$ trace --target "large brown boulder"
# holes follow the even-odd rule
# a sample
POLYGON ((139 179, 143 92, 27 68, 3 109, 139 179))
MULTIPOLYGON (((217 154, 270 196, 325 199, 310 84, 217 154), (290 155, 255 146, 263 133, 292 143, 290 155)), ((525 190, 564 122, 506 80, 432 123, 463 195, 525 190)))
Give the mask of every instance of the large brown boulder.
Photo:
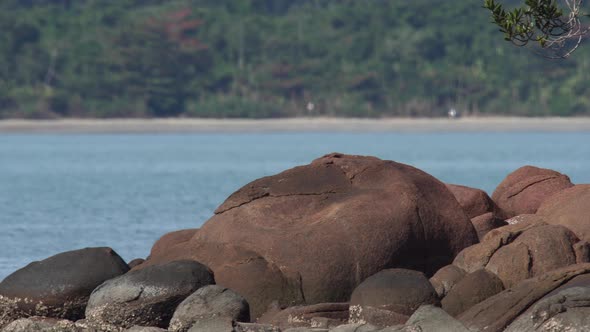
POLYGON ((576 277, 590 273, 590 263, 572 265, 551 271, 540 276, 523 281, 514 287, 501 292, 475 305, 457 317, 462 323, 472 331, 482 331, 497 332, 502 331, 517 318, 538 301, 549 293, 576 277))
POLYGON ((453 264, 468 272, 473 272, 479 269, 484 268, 496 274, 502 281, 506 288, 512 287, 525 279, 540 275, 555 269, 577 263, 587 262, 587 257, 582 249, 587 247, 586 242, 579 240, 574 233, 565 227, 557 225, 550 225, 538 218, 531 218, 513 225, 504 226, 488 233, 480 243, 465 249, 455 259, 453 264))
POLYGON ((543 217, 548 223, 560 225, 564 226, 570 229, 581 239, 590 242, 590 183, 583 185, 578 185, 564 190, 552 196, 544 202, 538 210, 537 214, 543 217))
POLYGON ((491 212, 495 212, 496 208, 495 204, 493 201, 483 190, 460 185, 450 184, 446 184, 447 188, 451 191, 469 218, 473 218, 491 212))
POLYGON ((400 267, 424 271, 428 274, 449 263, 458 252, 478 241, 474 228, 454 197, 439 180, 411 166, 372 157, 331 154, 315 160, 311 164, 294 168, 275 175, 259 179, 245 186, 230 196, 216 211, 214 216, 188 241, 152 250, 151 257, 144 265, 184 258, 198 260, 212 269, 219 284, 234 290, 245 297, 250 304, 253 318, 264 312, 271 301, 278 300, 284 305, 307 304, 347 301, 353 289, 366 278, 386 268, 400 267))
POLYGON ((524 166, 509 174, 498 186, 492 195, 493 200, 502 212, 504 220, 520 214, 531 214, 535 213, 543 201, 549 196, 562 190, 573 186, 568 176, 562 174, 553 170, 540 168, 532 166, 524 166))

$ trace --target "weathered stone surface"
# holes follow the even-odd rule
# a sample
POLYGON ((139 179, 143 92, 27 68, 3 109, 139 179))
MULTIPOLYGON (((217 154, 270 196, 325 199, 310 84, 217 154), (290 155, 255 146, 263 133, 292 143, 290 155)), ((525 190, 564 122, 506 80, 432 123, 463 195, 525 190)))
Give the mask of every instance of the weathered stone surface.
POLYGON ((247 323, 237 322, 234 327, 234 331, 237 332, 280 332, 279 328, 271 325, 265 324, 251 323, 247 323))
POLYGON ((253 318, 258 318, 272 301, 277 300, 284 306, 347 301, 353 289, 365 278, 385 268, 398 267, 415 269, 431 274, 448 263, 463 248, 477 242, 477 234, 456 200, 443 184, 429 175, 413 167, 377 158, 331 154, 314 161, 309 165, 294 168, 276 175, 256 180, 234 193, 216 210, 216 214, 189 240, 182 243, 154 248, 148 261, 141 266, 183 258, 195 259, 211 267, 219 284, 232 289, 245 297, 250 304, 253 318))
POLYGON ((509 224, 505 221, 496 217, 492 212, 488 212, 488 213, 472 218, 471 221, 477 233, 479 240, 482 241, 486 234, 490 232, 491 230, 508 225, 509 224))
POLYGON ((423 332, 412 326, 400 325, 393 325, 395 326, 390 326, 383 329, 380 329, 379 332, 423 332))
POLYGON ((562 190, 573 186, 570 180, 567 176, 555 171, 531 166, 524 166, 511 173, 501 182, 492 195, 492 199, 503 213, 504 220, 520 214, 534 214, 545 199, 554 194, 562 190))
POLYGON ((482 190, 454 184, 446 184, 447 188, 451 191, 468 217, 470 219, 487 213, 491 213, 495 212, 496 208, 495 204, 491 198, 482 190))
POLYGON ((430 305, 424 305, 417 309, 407 321, 405 331, 410 332, 410 331, 431 332, 469 332, 469 330, 460 322, 438 307, 430 305))
POLYGON ((330 332, 374 332, 379 331, 381 330, 377 327, 370 324, 362 323, 357 323, 353 324, 349 324, 341 325, 335 328, 330 330, 330 332))
POLYGON ((124 331, 127 332, 165 332, 168 331, 160 328, 154 327, 138 326, 136 325, 124 331))
MULTIPOLYGON (((173 248, 158 258, 164 261, 172 260, 179 255, 187 255, 191 251, 198 252, 203 261, 208 262, 208 266, 214 266, 215 279, 217 284, 230 288, 245 297, 250 306, 250 312, 251 318, 257 318, 267 309, 270 303, 276 300, 281 300, 281 306, 285 307, 305 302, 301 289, 301 281, 299 276, 286 274, 275 264, 268 261, 256 253, 239 246, 226 243, 210 243, 202 241, 197 243, 192 243, 189 249, 182 246, 173 248), (184 248, 178 252, 178 248, 184 248), (292 299, 287 301, 284 299, 292 299)), ((152 265, 154 260, 148 260, 145 265, 139 268, 152 265)))
POLYGON ((515 224, 541 220, 541 219, 538 215, 534 214, 521 214, 505 220, 506 221, 508 225, 515 225, 515 224))
POLYGON ((350 322, 367 322, 374 325, 383 327, 403 323, 422 304, 439 304, 438 295, 426 277, 422 272, 403 269, 388 269, 379 272, 364 281, 353 291, 350 302, 350 322))
POLYGON ((573 247, 579 241, 575 234, 565 227, 557 225, 540 225, 524 232, 516 238, 513 242, 502 247, 493 255, 486 266, 486 269, 496 274, 503 282, 506 288, 512 287, 524 279, 540 275, 557 268, 573 264, 576 264, 576 256, 573 247))
POLYGON ((187 332, 234 332, 234 323, 232 319, 228 317, 222 316, 217 316, 215 317, 205 318, 197 320, 187 332))
POLYGON ((481 243, 465 249, 456 257, 453 264, 469 272, 473 272, 479 269, 485 268, 497 275, 508 289, 522 280, 542 274, 548 271, 579 262, 579 256, 576 252, 576 245, 579 241, 575 234, 563 226, 546 224, 542 218, 531 218, 513 225, 509 225, 493 230, 486 235, 481 243))
POLYGON ((504 290, 502 281, 494 274, 484 269, 480 269, 467 275, 453 287, 445 297, 441 301, 442 307, 446 312, 452 316, 456 316, 465 311, 474 305, 490 297, 499 293, 504 290))
POLYGON ((249 305, 243 297, 229 289, 216 285, 209 285, 200 288, 181 302, 176 309, 168 327, 169 331, 180 331, 185 332, 197 321, 201 319, 220 316, 228 317, 235 321, 250 322, 249 309, 249 305))
POLYGON ((127 328, 134 325, 164 327, 168 325, 174 311, 179 303, 199 288, 214 283, 213 275, 207 267, 195 261, 175 261, 161 265, 154 265, 144 269, 130 272, 122 276, 107 281, 95 289, 92 293, 86 309, 86 318, 92 321, 103 322, 127 328))
POLYGON ((44 260, 32 263, 6 277, 0 284, 0 327, 13 320, 34 315, 76 320, 84 317, 84 309, 92 290, 106 280, 119 276, 129 270, 127 265, 111 248, 87 248, 58 254, 44 260))
POLYGON ((569 287, 560 291, 553 295, 548 297, 546 296, 529 309, 505 329, 508 332, 523 332, 554 331, 586 331, 590 329, 590 287, 569 287))
POLYGON ((358 323, 363 324, 367 323, 381 328, 394 325, 403 324, 409 319, 409 315, 402 314, 394 311, 370 306, 351 305, 349 309, 349 318, 348 322, 354 324, 358 323))
POLYGON ((581 239, 590 242, 590 183, 583 185, 577 185, 571 188, 563 190, 544 201, 537 213, 545 219, 548 223, 565 226, 571 230, 581 239))
POLYGON ((590 263, 572 265, 552 271, 537 277, 525 280, 515 286, 485 300, 477 304, 458 316, 458 319, 469 329, 475 331, 484 331, 494 332, 501 331, 514 321, 520 314, 524 312, 536 302, 550 292, 571 280, 576 276, 590 273, 590 263))
POLYGON ((451 264, 444 267, 439 270, 431 277, 429 281, 433 286, 439 298, 443 298, 467 273, 462 269, 455 265, 451 264))
POLYGON ((84 332, 74 324, 74 322, 68 320, 64 320, 42 317, 31 317, 27 318, 22 318, 14 321, 2 328, 1 332, 34 332, 32 331, 41 332, 84 332))
POLYGON ((146 260, 142 258, 137 258, 132 260, 128 263, 129 268, 132 268, 141 264, 146 260))
POLYGON ((124 330, 124 328, 103 322, 89 321, 85 319, 82 319, 75 322, 76 327, 78 327, 83 332, 120 332, 124 330))
POLYGON ((287 308, 283 310, 272 312, 268 312, 261 316, 258 322, 273 325, 283 329, 291 327, 320 327, 320 318, 330 319, 325 323, 330 327, 345 324, 349 316, 349 303, 322 303, 307 306, 296 306, 287 308))
POLYGON ((508 331, 585 331, 589 329, 590 325, 590 291, 590 274, 581 274, 571 279, 571 280, 550 292, 543 297, 509 326, 508 331))
POLYGON ((285 332, 329 332, 329 329, 323 328, 311 328, 301 327, 297 327, 295 328, 289 328, 282 331, 285 332))

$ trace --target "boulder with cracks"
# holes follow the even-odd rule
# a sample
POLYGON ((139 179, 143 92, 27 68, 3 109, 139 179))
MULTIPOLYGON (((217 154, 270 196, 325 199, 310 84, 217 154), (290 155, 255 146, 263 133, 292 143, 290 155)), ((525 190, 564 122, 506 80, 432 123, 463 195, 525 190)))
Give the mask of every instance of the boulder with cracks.
POLYGON ((214 271, 217 283, 234 290, 245 297, 250 305, 252 319, 259 317, 272 301, 278 300, 281 306, 347 301, 355 287, 366 278, 383 269, 397 267, 419 270, 431 275, 439 268, 448 264, 458 252, 478 241, 474 228, 456 200, 443 183, 414 167, 372 157, 350 156, 335 153, 320 158, 307 165, 294 168, 276 175, 259 179, 245 186, 233 194, 216 210, 216 214, 188 240, 163 246, 156 243, 149 259, 135 269, 176 259, 193 259, 204 263, 214 271))

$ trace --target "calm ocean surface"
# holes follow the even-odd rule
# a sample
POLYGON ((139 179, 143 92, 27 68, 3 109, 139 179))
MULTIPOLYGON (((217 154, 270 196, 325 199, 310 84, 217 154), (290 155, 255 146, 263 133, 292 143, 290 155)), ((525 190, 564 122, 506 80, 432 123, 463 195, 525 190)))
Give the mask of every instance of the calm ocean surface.
POLYGON ((0 253, 0 280, 13 271, 29 263, 63 251, 92 246, 111 246, 126 260, 148 256, 151 245, 164 233, 178 229, 198 227, 212 215, 214 209, 229 195, 243 185, 259 177, 273 174, 331 152, 372 155, 413 165, 433 175, 443 181, 481 188, 491 194, 497 184, 511 171, 526 164, 554 169, 569 175, 574 183, 590 183, 590 133, 360 133, 243 134, 139 135, 0 135, 0 239, 3 249, 0 253))

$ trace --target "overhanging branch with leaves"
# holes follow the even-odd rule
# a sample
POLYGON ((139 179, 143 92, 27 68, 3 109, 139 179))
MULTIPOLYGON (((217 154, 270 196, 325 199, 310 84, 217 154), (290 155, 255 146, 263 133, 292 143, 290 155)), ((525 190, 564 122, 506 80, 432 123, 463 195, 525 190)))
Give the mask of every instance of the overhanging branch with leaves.
POLYGON ((504 34, 506 40, 511 42, 518 46, 524 46, 531 42, 537 42, 541 49, 546 51, 544 55, 550 58, 566 58, 578 48, 584 36, 589 32, 589 28, 583 26, 580 18, 587 15, 581 13, 582 0, 563 0, 561 5, 555 0, 525 0, 524 6, 512 9, 507 9, 501 4, 493 0, 484 0, 484 7, 491 12, 492 22, 496 24, 504 34))

